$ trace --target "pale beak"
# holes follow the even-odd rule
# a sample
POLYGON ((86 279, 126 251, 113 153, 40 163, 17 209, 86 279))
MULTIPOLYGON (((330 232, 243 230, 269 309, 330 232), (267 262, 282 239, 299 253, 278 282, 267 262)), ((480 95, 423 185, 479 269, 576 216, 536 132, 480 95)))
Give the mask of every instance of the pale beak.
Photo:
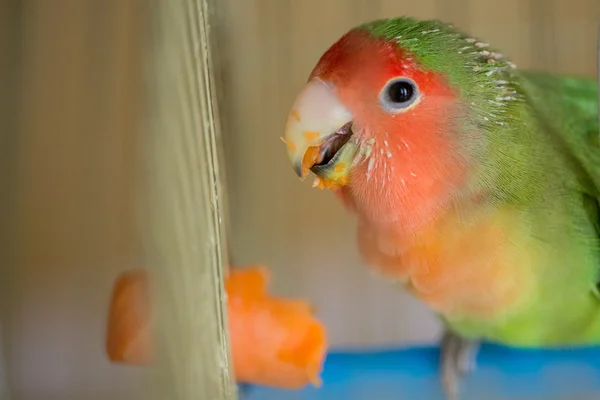
MULTIPOLYGON (((349 141, 352 134, 352 123, 353 115, 340 101, 331 85, 318 78, 313 78, 305 86, 297 96, 286 121, 284 140, 287 146, 287 153, 297 175, 304 179, 310 170, 323 178, 332 179, 330 175, 334 175, 333 169, 339 158, 341 151, 349 141)), ((347 168, 338 168, 335 175, 342 173, 347 173, 347 168)))

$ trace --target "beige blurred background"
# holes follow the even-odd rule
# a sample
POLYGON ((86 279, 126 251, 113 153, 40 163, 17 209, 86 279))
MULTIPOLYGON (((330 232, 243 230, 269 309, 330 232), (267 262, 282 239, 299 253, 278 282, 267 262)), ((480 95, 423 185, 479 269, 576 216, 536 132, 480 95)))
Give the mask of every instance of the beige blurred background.
MULTIPOLYGON (((25 0, 4 2, 0 12, 0 52, 3 83, 15 97, 2 103, 3 131, 20 135, 2 135, 0 176, 6 188, 1 197, 3 258, 0 285, 5 371, 0 363, 0 381, 5 375, 18 399, 126 399, 139 383, 137 369, 109 365, 103 351, 106 312, 112 285, 119 272, 142 264, 139 240, 135 233, 136 139, 144 140, 144 126, 139 123, 144 59, 146 8, 144 0, 25 0)), ((234 265, 265 263, 273 272, 273 290, 281 295, 306 297, 316 304, 319 316, 327 325, 333 346, 375 346, 391 344, 432 342, 439 333, 436 321, 426 309, 395 287, 370 275, 362 266, 355 247, 355 222, 328 193, 312 189, 309 181, 300 183, 290 167, 280 140, 287 110, 320 55, 350 27, 370 19, 402 15, 448 20, 493 44, 512 57, 519 67, 593 76, 596 70, 596 29, 600 22, 600 1, 596 0, 287 0, 219 0, 218 5, 219 25, 215 27, 220 47, 222 90, 221 104, 229 195, 231 234, 230 249, 234 265)))

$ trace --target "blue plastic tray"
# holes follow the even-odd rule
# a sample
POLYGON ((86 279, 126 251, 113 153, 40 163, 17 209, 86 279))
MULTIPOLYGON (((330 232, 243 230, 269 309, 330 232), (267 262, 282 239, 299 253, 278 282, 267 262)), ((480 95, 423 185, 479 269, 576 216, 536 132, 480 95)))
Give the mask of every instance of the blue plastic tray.
MULTIPOLYGON (((414 347, 403 349, 391 349, 380 351, 332 351, 327 357, 322 375, 323 385, 318 389, 311 387, 295 391, 252 386, 243 387, 241 398, 245 400, 443 400, 438 371, 439 347, 414 347)), ((542 351, 538 350, 516 350, 484 343, 477 356, 477 369, 465 379, 461 400, 511 400, 515 399, 564 400, 600 400, 600 347, 583 349, 542 351)))

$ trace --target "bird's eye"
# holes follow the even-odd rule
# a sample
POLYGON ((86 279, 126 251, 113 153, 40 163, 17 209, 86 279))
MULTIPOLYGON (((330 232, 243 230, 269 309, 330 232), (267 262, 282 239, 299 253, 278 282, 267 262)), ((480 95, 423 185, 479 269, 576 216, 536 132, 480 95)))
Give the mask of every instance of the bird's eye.
POLYGON ((402 77, 403 78, 394 78, 388 81, 380 93, 380 103, 388 112, 399 112, 411 105, 419 96, 418 88, 415 82, 410 79, 402 77))

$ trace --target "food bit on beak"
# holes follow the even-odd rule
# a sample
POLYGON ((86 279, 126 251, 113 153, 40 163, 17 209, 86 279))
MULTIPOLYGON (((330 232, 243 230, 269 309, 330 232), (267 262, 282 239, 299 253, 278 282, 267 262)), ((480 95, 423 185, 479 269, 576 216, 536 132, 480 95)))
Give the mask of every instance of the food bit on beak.
POLYGON ((321 148, 316 146, 312 146, 308 147, 303 157, 300 172, 296 171, 302 180, 307 176, 310 170, 314 165, 319 163, 320 159, 322 159, 321 148))
POLYGON ((334 85, 319 78, 313 78, 305 86, 296 98, 291 108, 286 122, 284 140, 287 145, 287 153, 297 175, 303 180, 311 170, 318 175, 326 175, 330 173, 326 170, 328 162, 336 163, 337 159, 333 160, 340 150, 348 141, 352 133, 351 128, 352 114, 341 102, 337 95, 334 85), (322 172, 317 174, 317 168, 322 172))

